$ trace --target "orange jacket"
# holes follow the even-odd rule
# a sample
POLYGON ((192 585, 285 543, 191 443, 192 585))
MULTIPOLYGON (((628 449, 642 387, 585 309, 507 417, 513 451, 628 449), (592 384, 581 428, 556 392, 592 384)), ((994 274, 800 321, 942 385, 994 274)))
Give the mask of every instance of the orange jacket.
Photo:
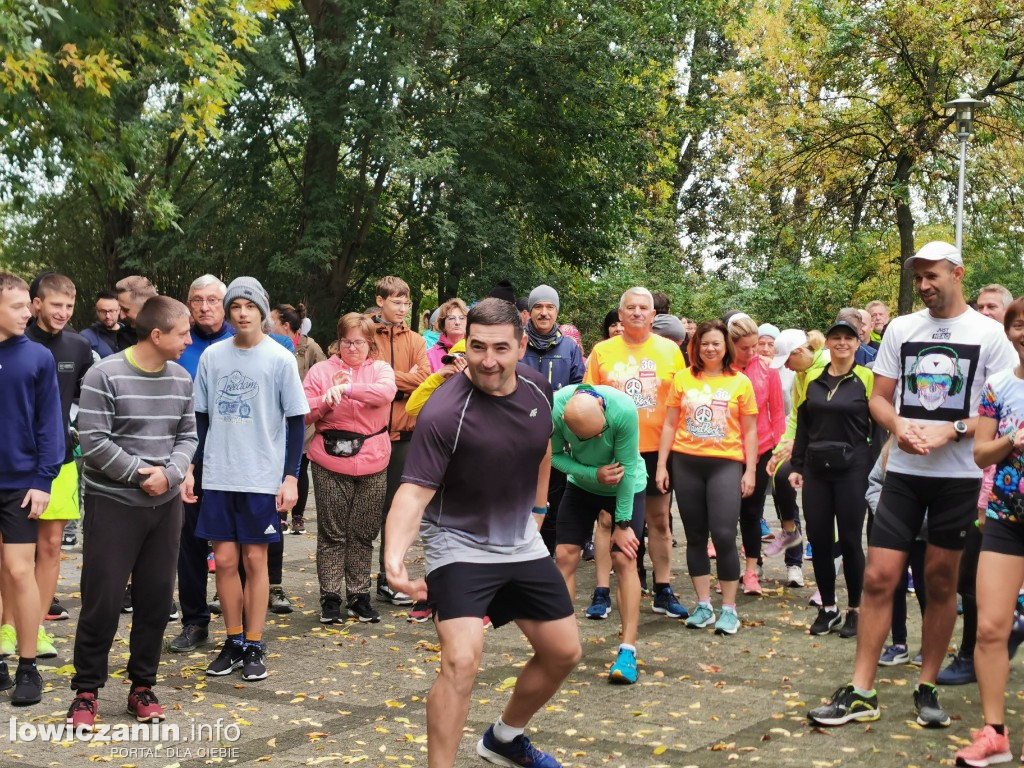
POLYGON ((376 316, 376 341, 377 347, 376 358, 388 363, 393 367, 398 392, 391 408, 390 431, 392 440, 410 439, 417 419, 406 412, 405 403, 409 396, 430 375, 430 366, 423 337, 411 331, 405 324, 390 326, 380 322, 380 318, 376 316))

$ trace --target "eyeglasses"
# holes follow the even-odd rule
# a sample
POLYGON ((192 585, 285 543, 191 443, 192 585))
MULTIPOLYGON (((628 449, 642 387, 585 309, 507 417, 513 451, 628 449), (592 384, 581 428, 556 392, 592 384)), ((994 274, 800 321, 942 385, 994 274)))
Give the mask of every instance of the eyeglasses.
POLYGON ((581 442, 585 442, 599 437, 603 435, 603 433, 610 427, 606 419, 600 431, 597 433, 588 437, 579 437, 577 434, 577 439, 581 442))
POLYGON ((466 321, 466 317, 462 315, 448 315, 445 319, 445 323, 463 323, 466 321))
POLYGON ((191 297, 188 302, 190 306, 196 307, 209 306, 213 307, 223 303, 223 299, 213 298, 191 297))
POLYGON ((338 341, 341 348, 348 348, 359 347, 369 344, 365 339, 358 339, 352 340, 346 339, 342 339, 338 341))
POLYGON ((411 301, 396 299, 387 299, 388 303, 389 303, 396 307, 401 307, 410 308, 412 305, 411 301))
POLYGON ((117 308, 115 309, 97 309, 96 311, 98 315, 105 315, 118 314, 121 310, 117 308))

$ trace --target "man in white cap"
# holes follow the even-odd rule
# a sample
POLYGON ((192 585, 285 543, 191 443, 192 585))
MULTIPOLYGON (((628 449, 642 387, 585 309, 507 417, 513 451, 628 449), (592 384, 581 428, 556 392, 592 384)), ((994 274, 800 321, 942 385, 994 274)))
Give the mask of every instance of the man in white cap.
POLYGON ((894 592, 906 567, 911 542, 919 533, 926 510, 928 517, 927 607, 922 628, 922 667, 913 693, 918 725, 945 728, 952 720, 939 703, 934 684, 956 620, 956 584, 959 563, 968 527, 974 520, 982 473, 973 460, 973 437, 983 385, 990 374, 1016 366, 1017 356, 998 323, 968 307, 963 294, 964 265, 960 252, 947 242, 928 242, 904 265, 914 271, 914 286, 926 309, 892 320, 886 329, 874 368, 875 383, 870 405, 873 418, 896 438, 888 459, 887 470, 870 537, 855 666, 852 681, 837 690, 828 704, 811 710, 808 718, 821 725, 841 725, 853 720, 877 720, 880 714, 874 683, 879 656, 890 626, 894 592))

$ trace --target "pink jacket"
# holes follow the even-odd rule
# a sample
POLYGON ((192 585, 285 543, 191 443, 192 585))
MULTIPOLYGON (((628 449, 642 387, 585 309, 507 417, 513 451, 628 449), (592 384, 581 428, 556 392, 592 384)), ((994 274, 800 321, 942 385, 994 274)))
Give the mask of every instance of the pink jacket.
POLYGON ((755 356, 744 372, 752 382, 758 411, 757 417, 758 457, 776 446, 784 433, 786 422, 781 379, 778 371, 769 367, 760 357, 755 356))
POLYGON ((440 359, 446 355, 454 343, 448 340, 446 336, 442 334, 436 344, 427 351, 427 355, 430 365, 431 373, 438 371, 444 364, 440 359))
POLYGON ((362 448, 356 455, 346 458, 332 456, 325 451, 321 432, 326 429, 339 429, 370 435, 388 426, 392 403, 397 390, 393 368, 383 361, 369 359, 352 371, 352 381, 348 393, 336 407, 331 409, 323 401, 323 396, 332 385, 334 373, 348 369, 340 357, 336 355, 310 367, 303 384, 310 411, 306 416, 306 423, 315 425, 316 434, 308 450, 309 460, 329 470, 350 476, 365 476, 385 469, 391 457, 391 441, 387 430, 366 439, 362 448))

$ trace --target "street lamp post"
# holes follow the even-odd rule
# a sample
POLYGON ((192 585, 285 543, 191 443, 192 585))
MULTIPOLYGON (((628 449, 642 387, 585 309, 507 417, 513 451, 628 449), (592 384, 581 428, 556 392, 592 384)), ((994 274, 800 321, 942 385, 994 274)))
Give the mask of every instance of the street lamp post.
POLYGON ((966 150, 967 141, 973 132, 973 122, 975 112, 985 105, 984 101, 975 99, 965 94, 956 99, 944 104, 944 108, 955 110, 956 134, 960 142, 960 157, 957 204, 957 210, 955 226, 955 244, 958 251, 962 254, 962 237, 963 207, 965 180, 966 150))

